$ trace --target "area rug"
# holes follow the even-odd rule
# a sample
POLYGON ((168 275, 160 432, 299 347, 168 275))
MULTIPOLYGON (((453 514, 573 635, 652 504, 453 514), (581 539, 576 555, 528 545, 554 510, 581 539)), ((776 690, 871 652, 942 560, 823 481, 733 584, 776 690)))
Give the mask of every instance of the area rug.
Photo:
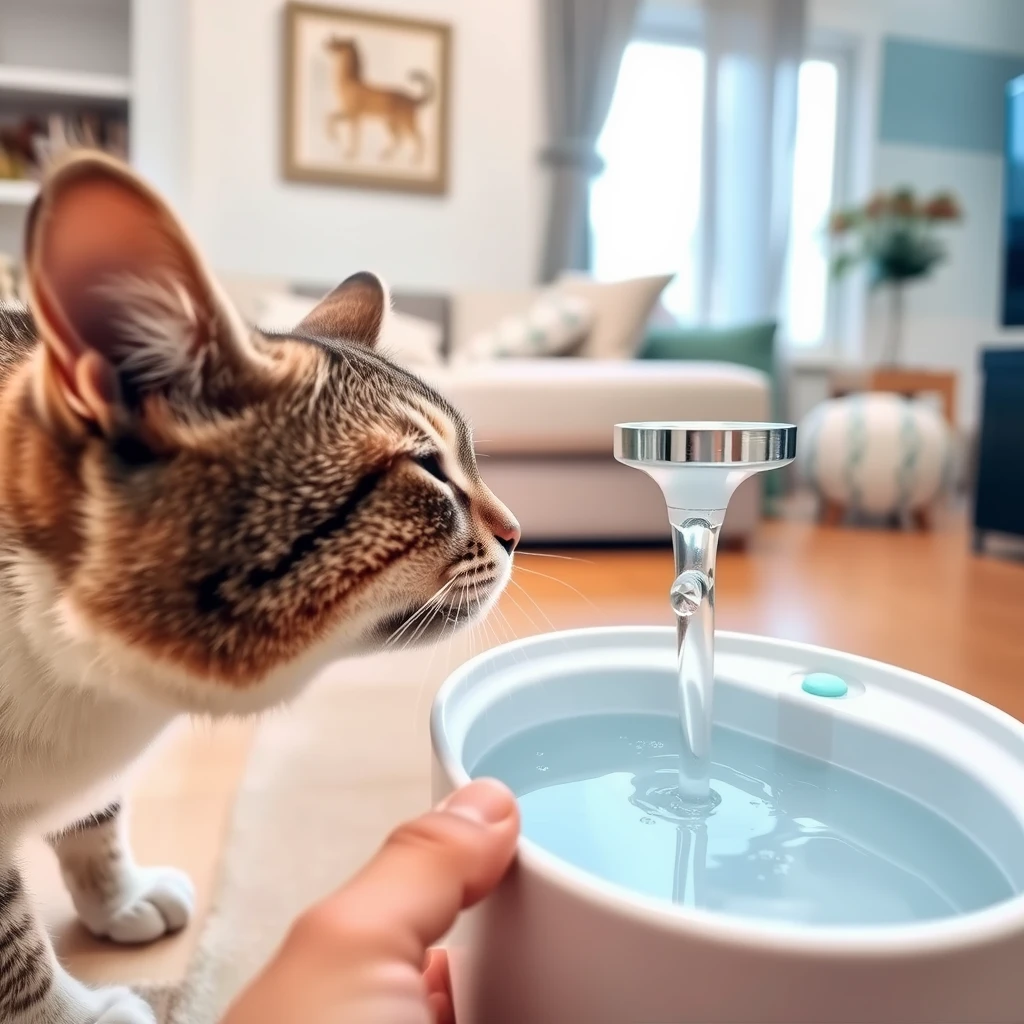
POLYGON ((459 636, 449 650, 436 654, 413 651, 341 663, 324 673, 295 704, 266 718, 256 733, 223 853, 221 875, 208 919, 185 983, 162 1018, 170 1024, 214 1024, 246 982, 254 976, 279 944, 297 913, 350 877, 398 822, 429 807, 430 754, 427 723, 431 698, 448 667, 473 654, 473 639, 459 636))

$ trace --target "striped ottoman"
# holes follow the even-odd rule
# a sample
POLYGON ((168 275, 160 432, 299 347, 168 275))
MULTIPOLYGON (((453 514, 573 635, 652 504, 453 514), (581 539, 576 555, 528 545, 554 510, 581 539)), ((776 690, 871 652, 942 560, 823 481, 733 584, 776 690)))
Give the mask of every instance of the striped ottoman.
POLYGON ((919 526, 928 526, 930 511, 948 487, 951 476, 953 446, 949 428, 942 416, 925 403, 886 393, 863 393, 829 400, 817 406, 801 423, 798 463, 803 480, 818 493, 824 521, 837 524, 849 514, 887 519, 911 517, 919 526))

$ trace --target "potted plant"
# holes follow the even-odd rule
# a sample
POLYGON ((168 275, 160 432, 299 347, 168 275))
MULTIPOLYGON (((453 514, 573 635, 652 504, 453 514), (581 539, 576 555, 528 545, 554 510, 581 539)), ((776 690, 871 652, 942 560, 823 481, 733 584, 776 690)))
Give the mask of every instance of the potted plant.
POLYGON ((910 188, 904 187, 890 193, 878 192, 863 206, 837 211, 830 218, 829 235, 848 246, 835 256, 832 265, 832 275, 838 278, 860 263, 867 264, 871 288, 888 288, 890 298, 889 325, 882 361, 889 365, 899 364, 902 344, 904 311, 904 288, 909 282, 927 277, 947 256, 946 246, 938 234, 939 227, 961 219, 962 213, 957 199, 949 192, 941 192, 926 201, 919 201, 910 188))

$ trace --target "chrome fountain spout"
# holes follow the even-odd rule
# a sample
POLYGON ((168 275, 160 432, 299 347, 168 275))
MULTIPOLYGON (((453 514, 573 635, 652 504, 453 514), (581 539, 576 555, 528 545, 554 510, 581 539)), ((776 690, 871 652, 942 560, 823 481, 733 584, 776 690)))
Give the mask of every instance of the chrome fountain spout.
POLYGON ((714 675, 715 566, 719 534, 730 499, 740 483, 753 474, 792 463, 796 453, 796 426, 780 423, 708 422, 640 422, 616 425, 614 454, 618 461, 649 474, 660 486, 666 501, 672 532, 676 576, 670 590, 670 604, 676 616, 680 707, 684 744, 680 765, 680 795, 687 805, 698 807, 709 804, 710 739, 714 675))

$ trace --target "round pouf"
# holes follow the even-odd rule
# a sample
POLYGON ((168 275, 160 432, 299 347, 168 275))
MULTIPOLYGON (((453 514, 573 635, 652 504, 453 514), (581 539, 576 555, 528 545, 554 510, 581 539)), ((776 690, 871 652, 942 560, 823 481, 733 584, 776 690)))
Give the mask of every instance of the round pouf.
POLYGON ((799 429, 798 464, 803 478, 824 499, 846 510, 880 516, 917 512, 931 506, 948 485, 952 464, 952 441, 949 428, 942 416, 925 403, 886 393, 864 393, 824 401, 805 418, 799 429))

